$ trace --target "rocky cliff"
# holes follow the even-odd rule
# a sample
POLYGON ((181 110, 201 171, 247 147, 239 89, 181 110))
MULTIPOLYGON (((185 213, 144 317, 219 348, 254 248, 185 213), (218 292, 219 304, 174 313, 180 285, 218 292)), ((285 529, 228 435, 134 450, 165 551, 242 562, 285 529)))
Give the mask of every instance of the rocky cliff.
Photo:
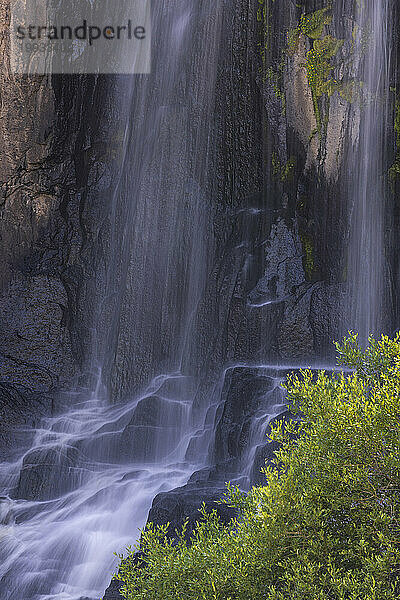
MULTIPOLYGON (((211 502, 227 478, 243 472, 243 465, 249 461, 245 484, 259 482, 259 467, 272 451, 260 442, 255 455, 249 456, 250 422, 262 411, 281 405, 283 418, 287 417, 276 383, 283 374, 259 365, 331 363, 331 341, 344 333, 343 311, 346 303, 349 226, 352 203, 349 193, 349 157, 356 153, 363 108, 363 84, 355 74, 356 38, 364 39, 362 53, 371 52, 368 31, 359 32, 353 1, 222 0, 212 19, 198 8, 199 29, 193 37, 194 54, 185 59, 194 78, 183 77, 168 90, 169 113, 160 111, 154 127, 150 165, 138 183, 139 164, 134 162, 135 138, 148 111, 140 108, 143 79, 97 76, 26 77, 11 74, 8 56, 9 3, 0 0, 0 140, 0 225, 2 270, 0 276, 0 455, 10 454, 19 442, 27 445, 26 433, 18 434, 23 424, 33 428, 42 416, 57 411, 70 400, 70 390, 83 395, 100 379, 100 387, 111 403, 130 398, 156 375, 177 370, 196 379, 194 422, 209 406, 208 467, 192 477, 178 511, 179 492, 157 498, 152 512, 178 523, 180 511, 193 513, 193 497, 211 502), (160 176, 160 164, 175 174, 175 180, 159 183, 158 192, 167 199, 141 214, 133 192, 138 184, 150 200, 160 176), (147 238, 160 237, 160 256, 149 259, 140 217, 148 216, 147 238), (202 26, 213 33, 213 46, 206 58, 200 58, 202 26), (168 201, 173 192, 187 201, 177 214, 168 201), (201 265, 201 282, 192 289, 190 267, 201 265), (209 86, 202 97, 192 98, 206 72, 209 86), (195 154, 196 143, 207 150, 207 161, 195 154), (195 260, 187 256, 201 247, 207 249, 195 260), (169 244, 179 256, 175 264, 168 251, 169 244), (177 163, 162 162, 167 152, 177 163), (188 127, 190 142, 182 142, 188 127), (182 288, 190 291, 183 302, 182 288)), ((394 27, 389 47, 390 85, 387 94, 389 108, 385 136, 385 254, 388 273, 386 328, 390 332, 399 326, 398 204, 396 200, 399 190, 398 9, 392 4, 394 27)), ((150 96, 156 109, 164 76, 155 69, 150 96)))
POLYGON ((118 110, 110 105, 113 83, 104 78, 92 76, 26 76, 13 74, 10 69, 8 31, 10 16, 9 1, 0 2, 1 44, 0 94, 1 98, 0 128, 1 144, 0 169, 1 195, 0 248, 2 267, 0 279, 0 362, 1 368, 0 383, 1 445, 8 443, 11 427, 23 424, 32 425, 45 413, 51 411, 59 403, 63 391, 87 384, 89 375, 87 367, 92 335, 95 298, 94 291, 99 282, 107 235, 108 198, 112 187, 112 165, 119 150, 110 133, 110 118, 114 126, 118 121, 118 110))
MULTIPOLYGON (((349 207, 345 194, 347 156, 356 140, 360 108, 356 83, 349 69, 354 25, 353 2, 336 1, 330 14, 323 2, 282 3, 265 1, 224 7, 214 106, 213 144, 216 148, 207 184, 212 201, 214 254, 197 318, 200 323, 187 344, 187 370, 197 371, 231 361, 275 359, 297 361, 328 355, 330 340, 340 334, 340 296, 346 276, 345 251, 349 207), (330 40, 328 75, 322 74, 313 89, 309 82, 310 49, 327 35, 330 40), (323 89, 329 74, 338 82, 336 90, 323 89), (314 23, 307 25, 302 21, 305 14, 313 15, 314 23)), ((126 117, 126 107, 112 105, 116 94, 127 87, 118 79, 73 76, 33 79, 11 74, 7 57, 9 6, 2 1, 1 137, 2 226, 2 325, 1 338, 3 394, 39 398, 69 386, 88 364, 92 341, 94 306, 104 290, 104 267, 109 251, 109 211, 126 117)), ((127 395, 139 383, 124 371, 131 371, 130 342, 120 343, 114 339, 117 348, 107 351, 116 394, 127 395)), ((388 124, 388 169, 396 164, 394 121, 388 124)), ((394 169, 388 209, 397 218, 394 200, 397 183, 394 169)), ((396 75, 395 51, 392 62, 392 105, 394 114, 396 75)), ((393 286, 397 279, 393 255, 393 286)), ((119 314, 120 322, 128 320, 130 315, 119 314)), ((388 243, 395 243, 393 235, 388 233, 388 243)))

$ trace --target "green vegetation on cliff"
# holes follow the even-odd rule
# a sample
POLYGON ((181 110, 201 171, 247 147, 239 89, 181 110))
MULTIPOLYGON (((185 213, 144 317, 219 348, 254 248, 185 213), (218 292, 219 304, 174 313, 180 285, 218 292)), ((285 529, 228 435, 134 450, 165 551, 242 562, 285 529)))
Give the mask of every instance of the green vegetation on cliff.
POLYGON ((303 252, 303 265, 307 281, 312 281, 314 274, 315 270, 314 249, 313 241, 311 236, 305 233, 300 233, 300 239, 302 244, 303 252))
POLYGON ((393 184, 400 176, 400 100, 397 95, 397 91, 395 90, 396 94, 395 111, 394 125, 394 129, 396 141, 396 153, 394 162, 389 170, 389 178, 393 184))
POLYGON ((301 34, 308 38, 311 48, 306 55, 306 65, 308 83, 310 87, 312 96, 315 116, 317 124, 317 130, 320 138, 329 118, 329 99, 334 92, 338 92, 342 97, 349 98, 349 84, 336 80, 333 73, 337 65, 333 61, 343 46, 345 42, 330 35, 325 35, 325 27, 332 23, 331 7, 326 7, 313 13, 301 15, 298 27, 289 31, 287 35, 288 41, 288 56, 293 56, 298 50, 301 34), (324 115, 320 100, 324 95, 327 100, 327 104, 324 115))
POLYGON ((124 584, 122 594, 130 600, 394 600, 400 596, 400 431, 400 334, 393 341, 385 337, 378 341, 370 340, 368 350, 362 351, 357 343, 357 336, 352 335, 338 346, 339 365, 350 367, 350 371, 330 376, 322 371, 315 377, 311 371, 289 377, 287 384, 289 403, 299 419, 284 427, 281 422, 274 427, 270 438, 281 443, 273 466, 265 469, 266 486, 253 488, 247 496, 236 489, 229 489, 226 501, 238 508, 240 516, 229 526, 223 526, 215 514, 203 514, 189 544, 185 541, 184 532, 174 542, 166 539, 166 527, 148 527, 141 540, 142 563, 139 569, 134 563, 132 550, 121 563, 119 578, 124 584))
POLYGON ((299 28, 302 33, 311 39, 317 39, 321 37, 324 31, 325 25, 329 25, 332 21, 332 16, 330 13, 330 7, 326 7, 313 13, 301 16, 299 28))
MULTIPOLYGON (((332 24, 332 6, 329 5, 312 13, 303 13, 300 17, 297 26, 287 31, 287 41, 286 48, 281 51, 281 57, 273 63, 270 51, 272 35, 271 19, 272 11, 271 0, 259 0, 258 21, 263 24, 264 36, 261 44, 264 80, 270 84, 276 96, 280 99, 283 113, 286 106, 284 75, 287 57, 292 58, 299 52, 301 39, 306 42, 304 61, 307 74, 307 79, 311 92, 317 127, 316 131, 321 139, 326 132, 329 116, 330 98, 336 91, 346 102, 352 102, 360 88, 360 83, 350 79, 335 79, 335 70, 346 63, 344 56, 339 55, 345 41, 326 33, 326 27, 332 24)), ((353 40, 350 53, 354 53, 355 43, 355 36, 353 32, 353 40)))
POLYGON ((296 159, 294 156, 290 157, 286 163, 282 164, 279 159, 276 153, 277 152, 273 152, 271 157, 272 169, 272 173, 275 178, 280 180, 283 183, 290 181, 293 177, 296 165, 296 159))

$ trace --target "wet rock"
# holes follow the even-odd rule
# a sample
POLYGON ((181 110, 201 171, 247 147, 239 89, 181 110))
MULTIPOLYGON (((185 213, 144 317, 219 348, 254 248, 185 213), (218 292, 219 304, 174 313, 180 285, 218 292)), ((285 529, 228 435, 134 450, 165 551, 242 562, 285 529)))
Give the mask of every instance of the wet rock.
POLYGON ((25 387, 4 381, 0 383, 0 460, 10 460, 14 457, 21 456, 21 448, 29 448, 34 436, 34 428, 42 416, 47 412, 52 400, 47 394, 34 393, 25 387), (20 429, 22 425, 25 430, 20 429))
POLYGON ((330 358, 333 364, 335 356, 335 349, 332 340, 339 340, 346 333, 343 329, 342 311, 341 308, 344 304, 345 284, 329 284, 321 283, 314 287, 311 301, 310 322, 313 332, 315 343, 315 351, 317 356, 326 356, 330 358))
POLYGON ((45 276, 32 276, 21 275, 13 277, 13 282, 8 286, 6 295, 0 294, 0 309, 3 317, 0 327, 0 356, 2 380, 24 387, 32 392, 48 393, 74 376, 75 369, 68 332, 62 319, 68 303, 65 289, 58 278, 45 276))
POLYGON ((280 358, 284 360, 299 361, 312 356, 314 352, 314 340, 313 333, 310 323, 311 301, 313 290, 312 286, 306 282, 303 264, 304 252, 296 223, 290 229, 283 218, 279 218, 271 229, 266 252, 266 268, 264 276, 260 279, 249 295, 249 301, 255 306, 272 307, 277 304, 281 309, 277 325, 277 346, 280 358))
MULTIPOLYGON (((280 445, 278 442, 272 441, 267 441, 264 443, 259 445, 256 449, 254 456, 253 466, 250 475, 250 486, 265 485, 265 475, 260 471, 266 466, 272 466, 272 462, 275 457, 275 452, 279 449, 280 445)), ((296 418, 290 411, 285 411, 284 413, 272 419, 268 425, 266 432, 266 438, 271 431, 271 427, 278 422, 283 421, 284 423, 292 420, 296 418)))
POLYGON ((148 462, 164 456, 171 451, 176 443, 183 425, 186 412, 185 404, 156 396, 151 396, 143 399, 139 402, 129 423, 124 429, 121 438, 121 452, 123 457, 127 457, 136 462, 148 462))
POLYGON ((238 367, 227 371, 221 397, 221 404, 216 416, 216 429, 214 451, 214 460, 218 463, 241 458, 249 440, 252 418, 259 409, 267 404, 267 395, 274 389, 275 383, 274 379, 268 376, 260 369, 238 367))
POLYGON ((310 323, 311 301, 313 293, 312 285, 305 284, 296 289, 293 295, 285 304, 284 314, 278 330, 278 340, 280 356, 284 360, 293 362, 299 364, 314 357, 314 337, 312 328, 310 323))
POLYGON ((110 584, 110 585, 107 589, 103 598, 103 600, 120 600, 123 598, 120 592, 120 590, 123 584, 117 580, 113 579, 110 584))
POLYGON ((211 465, 193 474, 188 482, 195 485, 222 485, 229 480, 246 490, 252 485, 264 482, 260 471, 267 461, 271 461, 278 446, 269 440, 268 435, 274 422, 293 418, 286 406, 286 393, 280 384, 292 369, 267 367, 235 367, 226 372, 221 397, 221 401, 215 417, 215 440, 210 453, 211 465))
POLYGON ((265 476, 261 471, 267 464, 271 464, 272 459, 274 458, 274 451, 279 450, 279 444, 276 442, 270 442, 270 443, 259 446, 256 450, 254 458, 254 463, 253 467, 251 471, 250 480, 250 484, 253 486, 263 485, 265 482, 265 476))
POLYGON ((200 430, 196 432, 190 440, 185 456, 185 460, 193 463, 197 463, 201 460, 206 460, 207 456, 210 439, 212 435, 211 427, 207 427, 203 430, 200 430))
POLYGON ((15 492, 15 497, 19 499, 42 501, 56 498, 76 487, 80 480, 82 474, 79 468, 79 454, 76 448, 68 447, 62 448, 38 449, 31 452, 24 457, 23 463, 17 488, 15 492))
POLYGON ((305 281, 305 278, 302 260, 303 253, 300 241, 296 231, 290 230, 283 219, 278 219, 278 221, 272 226, 266 253, 266 269, 264 277, 260 280, 255 288, 252 292, 251 298, 255 299, 257 293, 259 302, 263 298, 262 294, 271 294, 268 296, 264 296, 264 300, 280 301, 285 300, 292 295, 295 289, 305 281))
POLYGON ((157 394, 165 398, 168 398, 174 400, 189 400, 195 393, 197 385, 196 379, 192 377, 178 376, 169 376, 161 383, 160 387, 157 391, 157 394))
POLYGON ((186 538, 189 539, 197 521, 201 520, 201 516, 199 510, 204 503, 207 513, 216 510, 220 518, 223 523, 228 523, 236 514, 234 509, 225 504, 218 504, 218 501, 224 496, 225 488, 201 487, 189 484, 175 490, 157 495, 154 500, 148 517, 148 521, 157 525, 161 525, 169 522, 168 536, 172 538, 176 536, 175 531, 180 529, 185 521, 188 520, 188 525, 186 538))
POLYGON ((138 403, 128 427, 142 426, 157 427, 172 427, 179 423, 183 411, 183 407, 181 403, 165 399, 158 396, 151 396, 143 399, 138 403))

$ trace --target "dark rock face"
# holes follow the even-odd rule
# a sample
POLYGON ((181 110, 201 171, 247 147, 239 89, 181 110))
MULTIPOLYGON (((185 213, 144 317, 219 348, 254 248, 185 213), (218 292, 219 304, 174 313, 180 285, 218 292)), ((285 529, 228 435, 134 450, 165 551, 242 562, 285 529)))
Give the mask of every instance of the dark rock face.
MULTIPOLYGON (((345 233, 346 209, 339 183, 348 149, 349 131, 339 123, 350 122, 350 107, 335 96, 331 103, 329 130, 320 149, 317 136, 310 137, 316 125, 304 64, 305 41, 286 62, 281 95, 263 71, 258 41, 266 32, 258 17, 259 2, 239 2, 225 7, 221 32, 221 52, 216 65, 218 76, 209 136, 215 151, 201 185, 210 220, 210 246, 204 290, 183 355, 183 368, 188 374, 216 374, 223 365, 246 361, 301 360, 330 355, 330 338, 340 336, 340 295, 345 271, 340 246, 345 233), (277 160, 281 166, 294 164, 288 173, 277 168, 277 160)), ((95 323, 98 337, 106 339, 104 354, 104 383, 118 397, 126 397, 166 366, 181 333, 174 326, 157 346, 151 338, 147 324, 138 336, 131 327, 138 284, 131 266, 124 263, 122 244, 111 286, 104 269, 110 256, 110 203, 121 147, 113 132, 123 130, 128 98, 116 103, 113 91, 127 92, 120 81, 95 77, 40 79, 28 89, 26 82, 10 80, 4 64, 0 83, 3 101, 3 118, 0 132, 5 150, 0 165, 2 228, 0 307, 5 317, 0 326, 0 357, 3 380, 22 391, 27 404, 25 414, 40 414, 42 404, 48 409, 60 390, 86 378, 95 323), (104 306, 103 297, 114 297, 126 271, 130 272, 123 301, 116 306, 104 306)), ((286 31, 298 24, 299 10, 272 2, 268 59, 274 69, 286 49, 286 31)), ((127 206, 123 198, 115 216, 122 238, 126 228, 127 206)), ((340 37, 344 33, 336 14, 331 30, 340 37)), ((7 2, 0 5, 5 24, 7 2)), ((349 15, 352 9, 347 1, 342 3, 349 15)), ((22 423, 24 419, 16 410, 15 420, 22 423)), ((192 191, 187 187, 178 190, 184 195, 192 191)), ((306 11, 314 10, 314 3, 307 3, 306 11)))
MULTIPOLYGON (((83 455, 94 456, 99 460, 121 464, 142 463, 151 463, 161 459, 170 453, 177 445, 187 425, 189 413, 187 402, 154 395, 141 399, 133 410, 130 417, 126 414, 116 421, 104 425, 97 430, 95 435, 88 438, 81 439, 74 444, 83 455)), ((168 389, 165 385, 160 391, 166 394, 168 389)), ((170 386, 172 390, 176 390, 178 386, 170 386)))
POLYGON ((273 421, 286 413, 285 393, 280 384, 285 375, 284 371, 265 368, 236 367, 226 371, 219 406, 216 413, 214 427, 215 435, 210 450, 210 462, 212 466, 192 475, 191 482, 201 484, 208 481, 223 484, 229 480, 237 481, 238 476, 241 487, 247 487, 260 479, 258 475, 266 460, 272 458, 276 445, 267 441, 268 432, 273 421))
MULTIPOLYGON (((208 392, 226 365, 331 360, 331 340, 341 336, 341 308, 346 276, 344 244, 347 237, 349 202, 345 190, 347 158, 353 144, 356 109, 335 94, 331 99, 326 135, 315 135, 317 124, 305 67, 308 40, 302 39, 293 55, 286 55, 286 31, 297 26, 303 5, 308 13, 321 7, 319 2, 270 3, 270 23, 261 23, 259 0, 224 3, 215 97, 209 99, 213 117, 206 139, 212 155, 204 177, 197 178, 187 169, 182 127, 181 88, 169 99, 177 110, 160 131, 164 145, 177 138, 182 183, 174 193, 190 198, 200 192, 207 210, 210 254, 204 258, 205 285, 186 337, 181 368, 200 383, 195 399, 199 412, 209 400, 208 392), (280 90, 264 68, 276 69, 284 57, 280 90), (268 57, 259 55, 268 35, 268 57)), ((185 250, 172 276, 179 284, 170 286, 168 302, 180 308, 173 324, 165 313, 153 323, 149 315, 163 294, 152 257, 143 261, 142 282, 153 276, 158 291, 145 296, 136 276, 137 255, 125 256, 131 195, 118 199, 114 232, 119 243, 112 245, 111 205, 116 177, 122 163, 121 139, 128 123, 128 90, 122 80, 96 77, 11 78, 7 62, 9 1, 0 0, 0 84, 1 106, 0 133, 0 261, 0 456, 10 455, 14 444, 28 444, 25 434, 15 432, 23 425, 34 428, 42 416, 56 409, 61 393, 81 384, 90 386, 93 336, 106 341, 97 359, 104 367, 103 380, 113 399, 127 398, 160 371, 176 366, 181 333, 180 315, 189 308, 181 305, 179 275, 184 281, 189 267, 185 250), (132 322, 147 315, 147 323, 133 331, 132 322), (115 254, 115 273, 107 273, 107 265, 115 254), (138 298, 147 311, 137 318, 138 298)), ((199 503, 205 500, 211 510, 225 480, 236 477, 247 460, 246 485, 263 481, 259 470, 277 447, 264 441, 269 429, 262 424, 274 418, 288 418, 273 376, 256 368, 235 367, 227 371, 215 423, 215 440, 210 451, 210 466, 192 476, 189 487, 157 497, 149 517, 157 523, 169 521, 178 528, 186 514, 194 524, 199 503)), ((173 445, 184 417, 181 407, 169 404, 162 394, 142 399, 131 419, 115 437, 112 460, 154 460, 173 445), (160 426, 164 431, 161 448, 159 437, 160 426)), ((25 458, 16 494, 18 498, 47 500, 69 490, 78 481, 80 447, 62 452, 32 453, 25 458)), ((399 296, 398 232, 400 212, 395 200, 400 189, 397 180, 388 194, 388 222, 394 224, 388 240, 393 299, 399 296)), ((328 32, 342 39, 352 19, 354 0, 342 0, 334 4, 334 18, 328 32)), ((392 307, 389 330, 399 326, 399 304, 392 307)), ((186 230, 174 243, 186 250, 191 236, 186 230)), ((150 179, 159 172, 158 152, 149 168, 150 179)), ((203 113, 194 114, 194 131, 201 131, 203 113)), ((394 131, 387 133, 388 146, 394 147, 394 131)), ((197 446, 194 442, 187 457, 196 457, 197 446)), ((119 598, 117 582, 109 593, 119 598)), ((100 433, 95 441, 100 449, 103 441, 100 433)), ((397 7, 393 16, 399 29, 397 7)), ((170 194, 173 182, 165 187, 170 194)))
MULTIPOLYGON (((268 442, 260 443, 255 449, 253 460, 253 465, 250 474, 250 486, 263 485, 265 481, 264 473, 263 475, 262 470, 265 466, 273 466, 272 462, 275 457, 275 453, 279 448, 279 443, 274 441, 270 441, 268 442)), ((270 433, 272 425, 283 420, 283 423, 293 420, 294 416, 287 410, 271 420, 266 430, 266 437, 270 433)))
POLYGON ((162 525, 169 522, 168 534, 172 539, 175 535, 175 531, 180 529, 185 521, 188 520, 188 525, 186 537, 189 539, 197 521, 201 520, 199 509, 204 504, 207 512, 217 511, 217 513, 223 523, 227 523, 235 516, 235 512, 229 505, 216 503, 224 496, 224 488, 202 487, 189 484, 170 492, 158 494, 153 502, 148 518, 148 522, 158 525, 162 525))
MULTIPOLYGON (((0 424, 0 445, 9 453, 13 438, 12 426, 28 425, 54 409, 61 393, 75 387, 87 363, 94 312, 93 282, 96 276, 100 240, 108 209, 101 205, 112 181, 93 177, 101 161, 101 149, 95 146, 97 137, 103 135, 98 123, 106 118, 108 85, 104 79, 101 93, 95 77, 47 78, 8 78, 7 52, 3 52, 6 61, 0 67, 0 86, 3 116, 0 128, 0 137, 3 150, 0 162, 0 235, 2 240, 0 256, 3 267, 0 279, 0 309, 2 316, 0 327, 0 413, 8 416, 0 424), (85 187, 90 181, 91 192, 97 194, 97 211, 86 206, 85 187), (17 402, 10 402, 11 396, 20 398, 17 402)), ((3 13, 8 2, 0 2, 1 28, 6 21, 3 13)), ((8 36, 3 34, 2 40, 7 44, 8 36)))
POLYGON ((81 473, 79 467, 79 454, 77 448, 67 447, 65 448, 59 448, 35 450, 25 456, 20 474, 19 482, 15 493, 15 497, 21 499, 42 501, 56 498, 73 489, 79 484, 81 473))
POLYGON ((256 369, 246 368, 235 368, 227 371, 221 401, 220 416, 217 412, 214 452, 214 458, 217 463, 241 458, 248 445, 251 420, 256 413, 266 402, 266 396, 274 389, 274 380, 256 369))
MULTIPOLYGON (((352 108, 335 95, 331 101, 328 129, 321 143, 314 134, 316 122, 304 66, 305 40, 286 62, 283 88, 279 94, 263 70, 258 41, 265 33, 258 20, 259 3, 240 2, 225 8, 221 33, 221 53, 216 66, 219 77, 213 105, 210 145, 216 148, 207 175, 201 183, 213 225, 210 232, 213 255, 209 261, 205 287, 184 356, 184 369, 193 374, 216 372, 223 365, 238 361, 297 360, 329 355, 329 339, 340 336, 340 298, 345 270, 341 245, 345 235, 347 212, 339 179, 344 179, 351 127, 340 126, 352 120, 352 108), (277 167, 277 160, 281 166, 294 165, 288 173, 277 167)), ((164 357, 170 355, 168 344, 181 334, 173 330, 160 349, 147 339, 132 340, 130 290, 122 306, 98 308, 102 299, 116 290, 106 292, 105 266, 110 254, 109 203, 120 145, 110 132, 123 130, 126 105, 115 102, 112 93, 122 82, 94 77, 39 79, 33 83, 9 78, 6 59, 0 70, 3 113, 0 134, 4 150, 0 160, 2 261, 0 308, 4 317, 0 326, 0 355, 2 379, 26 399, 24 417, 16 410, 10 419, 22 424, 27 415, 40 414, 42 404, 48 411, 56 395, 86 374, 95 322, 100 338, 104 332, 108 345, 104 382, 120 398, 128 395, 162 368, 164 357), (135 344, 147 348, 139 360, 135 344), (120 339, 107 332, 118 328, 120 339)), ((299 10, 272 2, 268 59, 274 69, 286 48, 285 32, 298 24, 299 10)), ((331 28, 340 37, 345 34, 339 7, 331 28)), ((7 1, 0 2, 1 28, 7 29, 7 1)), ((117 209, 121 232, 127 207, 117 209)), ((352 14, 352 2, 340 2, 346 14, 352 14)), ((118 264, 115 279, 120 280, 126 265, 118 264)), ((306 11, 315 10, 314 3, 306 2, 306 11)), ((7 406, 7 394, 2 394, 1 406, 7 406)), ((6 56, 7 35, 2 37, 6 56)), ((132 274, 131 288, 137 284, 132 274)))
POLYGON ((185 411, 185 406, 178 402, 156 396, 152 396, 143 399, 139 402, 129 423, 125 428, 121 437, 121 451, 120 456, 134 458, 138 461, 147 462, 155 460, 168 453, 175 446, 182 427, 185 411))
POLYGON ((120 600, 123 598, 119 590, 122 586, 122 583, 116 580, 112 580, 109 587, 107 589, 103 598, 103 600, 120 600))

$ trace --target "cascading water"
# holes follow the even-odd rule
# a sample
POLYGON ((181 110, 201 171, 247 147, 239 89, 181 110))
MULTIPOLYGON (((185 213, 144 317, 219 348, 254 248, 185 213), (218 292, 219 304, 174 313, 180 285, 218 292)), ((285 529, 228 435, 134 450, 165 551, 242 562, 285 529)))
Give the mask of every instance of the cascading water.
POLYGON ((0 476, 4 496, 1 509, 0 550, 0 595, 2 600, 56 600, 98 599, 108 585, 115 563, 113 554, 135 541, 155 494, 184 484, 192 472, 204 465, 184 460, 192 436, 190 408, 195 391, 195 381, 178 373, 193 311, 204 284, 205 272, 208 266, 206 181, 209 152, 210 120, 214 92, 222 3, 179 0, 160 1, 153 5, 153 74, 137 77, 123 89, 123 103, 130 104, 129 126, 124 135, 124 163, 114 197, 111 254, 105 304, 98 309, 110 314, 110 334, 94 343, 93 364, 107 371, 119 396, 132 386, 120 377, 122 371, 138 387, 149 386, 133 400, 111 406, 100 393, 71 395, 65 403, 73 406, 60 415, 43 421, 35 434, 33 445, 16 462, 2 464, 0 476), (110 354, 133 358, 131 363, 111 365, 109 346, 117 349, 110 354))
POLYGON ((182 466, 181 462, 190 438, 190 430, 187 424, 189 403, 182 400, 182 391, 172 377, 157 379, 148 391, 149 410, 157 401, 161 411, 153 417, 153 431, 143 416, 143 403, 146 408, 146 398, 136 400, 123 406, 107 407, 95 399, 75 404, 72 410, 60 416, 45 420, 36 432, 33 446, 16 464, 4 464, 1 473, 3 487, 20 500, 4 500, 2 509, 1 552, 1 597, 8 600, 98 598, 107 586, 113 566, 113 552, 122 549, 137 538, 137 530, 145 522, 147 511, 155 494, 185 482, 192 470, 189 464, 182 466), (129 447, 126 434, 136 428, 138 435, 146 435, 147 465, 141 456, 128 462, 129 447), (154 429, 163 429, 163 438, 160 446, 154 429))
MULTIPOLYGON (((120 173, 111 206, 111 234, 108 243, 108 267, 103 297, 95 313, 99 325, 92 352, 92 370, 100 370, 101 380, 95 393, 79 390, 65 399, 65 410, 39 424, 32 443, 18 458, 0 466, 0 484, 5 493, 0 505, 0 600, 97 600, 107 587, 116 562, 112 555, 135 541, 156 493, 178 487, 191 480, 220 488, 228 478, 245 488, 260 480, 259 471, 267 454, 265 437, 271 420, 286 413, 282 378, 297 366, 259 365, 265 359, 279 356, 277 337, 287 349, 293 329, 300 349, 304 344, 302 322, 306 319, 306 342, 309 346, 309 315, 301 305, 310 290, 303 273, 301 251, 275 208, 281 198, 258 197, 242 167, 227 174, 229 212, 237 212, 240 232, 209 232, 214 227, 212 210, 224 212, 211 195, 217 177, 215 139, 228 146, 227 155, 251 154, 253 140, 261 140, 246 122, 233 129, 234 114, 218 120, 215 116, 226 98, 215 98, 218 57, 221 61, 223 36, 221 23, 230 3, 220 0, 155 0, 153 4, 153 74, 120 80, 117 88, 127 113, 120 173), (213 361, 211 377, 200 383, 193 375, 206 360, 213 361), (271 239, 266 221, 275 222, 276 249, 265 255, 264 249, 271 239), (237 149, 232 131, 245 130, 246 147, 237 149), (292 310, 295 316, 279 333, 276 326, 292 310), (216 237, 224 258, 213 256, 216 237), (216 343, 208 358, 203 346, 216 343), (208 324, 204 316, 210 308, 215 313, 208 324), (103 392, 103 383, 110 384, 111 398, 103 392), (263 278, 265 260, 272 271, 263 278), (261 265, 251 270, 256 255, 261 265), (212 263, 214 282, 208 287, 212 263), (229 353, 221 346, 231 344, 229 353), (237 316, 243 308, 243 322, 237 316)), ((382 181, 388 71, 390 0, 359 2, 359 46, 369 40, 354 69, 356 78, 363 81, 368 102, 362 107, 350 173, 356 175, 348 189, 352 207, 348 273, 350 305, 345 326, 361 332, 362 337, 382 328, 384 252, 384 187, 382 181)), ((240 77, 251 61, 245 38, 239 59, 235 56, 227 76, 243 113, 250 112, 241 95, 255 93, 240 77)), ((275 105, 280 96, 275 86, 267 108, 279 120, 281 116, 275 105)), ((286 178, 282 164, 277 187, 286 178)), ((220 219, 227 230, 232 215, 220 219)))
POLYGON ((387 298, 383 283, 389 279, 385 257, 385 162, 387 141, 384 136, 387 129, 389 110, 389 81, 390 73, 392 5, 390 0, 363 0, 358 4, 357 27, 357 58, 355 66, 355 78, 362 84, 363 102, 359 116, 359 128, 358 137, 349 168, 350 176, 349 197, 351 204, 350 236, 347 271, 349 308, 345 324, 346 331, 350 329, 359 333, 361 342, 366 343, 369 334, 380 335, 385 327, 386 302, 387 298))
MULTIPOLYGON (((175 0, 171 2, 158 2, 153 9, 153 73, 133 82, 131 90, 130 129, 126 142, 123 173, 115 198, 115 214, 109 287, 113 292, 112 302, 114 307, 106 342, 100 343, 100 363, 105 366, 106 376, 111 378, 113 391, 120 397, 148 381, 157 373, 174 371, 180 367, 193 312, 204 287, 210 256, 211 223, 207 193, 211 149, 210 145, 222 10, 221 3, 198 3, 175 0)), ((106 312, 110 310, 108 297, 104 308, 106 312)))

